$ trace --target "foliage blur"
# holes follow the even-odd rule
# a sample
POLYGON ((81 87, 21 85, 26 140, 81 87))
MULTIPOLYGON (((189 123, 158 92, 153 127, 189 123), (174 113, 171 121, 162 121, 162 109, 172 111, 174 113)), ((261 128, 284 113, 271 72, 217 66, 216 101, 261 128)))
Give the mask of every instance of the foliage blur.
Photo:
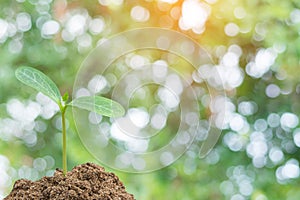
MULTIPOLYGON (((14 0, 0 2, 0 165, 0 198, 8 194, 14 181, 20 178, 35 180, 45 175, 51 175, 56 168, 61 166, 61 148, 60 117, 57 107, 44 96, 18 82, 14 76, 14 70, 22 64, 38 68, 51 77, 59 86, 62 93, 68 91, 71 95, 74 79, 81 64, 90 51, 102 41, 118 33, 136 28, 151 27, 159 27, 179 31, 192 38, 208 51, 217 67, 224 82, 226 97, 225 121, 222 127, 222 134, 215 147, 206 158, 200 159, 198 155, 199 145, 196 141, 185 154, 172 165, 156 172, 144 174, 131 174, 115 171, 125 184, 129 192, 133 193, 137 199, 175 199, 186 200, 190 199, 267 200, 295 200, 300 198, 299 164, 300 158, 300 127, 299 123, 300 103, 299 99, 300 89, 298 69, 300 52, 300 2, 296 0, 283 1, 277 0, 184 0, 99 0, 73 1, 59 0, 14 0)), ((97 162, 83 146, 76 132, 70 111, 68 125, 68 157, 69 167, 89 161, 97 162)), ((153 60, 160 56, 147 51, 135 53, 153 60)), ((144 100, 139 100, 134 103, 142 107, 144 100)), ((170 121, 167 126, 178 126, 170 121)), ((163 143, 166 137, 157 142, 163 143)), ((200 103, 205 104, 204 97, 200 103)))

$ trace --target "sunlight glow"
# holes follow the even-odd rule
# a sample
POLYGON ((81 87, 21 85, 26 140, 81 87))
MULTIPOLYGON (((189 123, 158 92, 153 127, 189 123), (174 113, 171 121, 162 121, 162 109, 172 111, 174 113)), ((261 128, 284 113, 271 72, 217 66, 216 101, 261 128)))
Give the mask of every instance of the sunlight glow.
POLYGON ((168 66, 167 62, 166 62, 163 60, 159 60, 155 61, 152 65, 152 71, 155 78, 165 78, 168 72, 168 66))
POLYGON ((229 23, 225 26, 224 30, 226 35, 232 37, 236 36, 239 32, 240 31, 239 26, 234 23, 229 23))
POLYGON ((199 2, 195 0, 187 0, 183 3, 182 8, 182 15, 179 21, 179 25, 182 30, 187 30, 192 29, 194 32, 199 34, 203 32, 205 28, 205 23, 207 20, 210 13, 210 8, 205 4, 199 2))
POLYGON ((174 93, 174 91, 169 90, 171 89, 164 88, 160 88, 158 91, 158 96, 161 101, 165 107, 171 110, 176 109, 180 102, 179 96, 174 93))
POLYGON ((255 59, 247 64, 246 69, 247 74, 255 78, 259 78, 263 76, 271 67, 274 63, 277 56, 277 54, 273 49, 269 48, 267 49, 260 49, 257 53, 255 59))
POLYGON ((104 30, 105 26, 105 22, 103 18, 101 17, 97 17, 99 18, 92 19, 89 25, 89 29, 91 33, 95 35, 98 34, 99 34, 104 30))
POLYGON ((138 22, 144 22, 148 20, 150 16, 150 12, 145 8, 141 6, 136 6, 131 9, 131 15, 132 19, 133 19, 138 22))
POLYGON ((2 39, 6 37, 7 32, 8 28, 8 23, 4 20, 0 19, 0 43, 2 39))
POLYGON ((134 69, 141 69, 146 66, 147 61, 143 56, 137 55, 135 55, 131 57, 129 63, 128 63, 131 68, 134 69))
POLYGON ((237 19, 241 19, 245 18, 247 14, 244 8, 242 7, 238 7, 234 9, 234 15, 237 19))
POLYGON ((59 31, 60 27, 59 23, 53 20, 48 20, 50 21, 45 22, 43 25, 41 30, 42 36, 47 38, 47 36, 55 35, 59 31))
POLYGON ((147 113, 144 109, 136 108, 132 108, 128 110, 128 115, 131 121, 136 127, 140 128, 144 128, 149 122, 149 116, 148 111, 147 113))
POLYGON ((119 6, 123 4, 123 0, 98 0, 98 1, 101 5, 106 6, 112 5, 119 6))
POLYGON ((0 193, 0 197, 1 199, 5 197, 4 196, 3 188, 9 187, 12 183, 12 176, 11 178, 12 167, 10 166, 10 162, 8 158, 2 155, 0 155, 0 177, 1 175, 0 184, 0 189, 1 187, 0 193))
POLYGON ((172 4, 176 3, 178 0, 159 0, 159 1, 167 3, 172 4))
POLYGON ((28 13, 22 12, 23 13, 19 13, 16 18, 17 27, 19 31, 24 32, 25 32, 31 29, 32 26, 31 17, 28 13))
POLYGON ((281 126, 283 129, 290 128, 294 128, 299 124, 299 120, 297 116, 293 113, 285 112, 281 117, 280 121, 281 125, 281 126))
POLYGON ((276 164, 282 161, 284 157, 284 155, 281 149, 277 147, 273 147, 270 151, 269 153, 269 157, 274 164, 276 164))
POLYGON ((73 35, 76 36, 83 34, 85 29, 86 21, 87 21, 86 16, 85 16, 82 14, 74 14, 69 20, 66 25, 66 30, 73 35))
POLYGON ((170 152, 163 152, 160 157, 160 159, 161 163, 165 166, 169 165, 174 159, 174 157, 172 153, 170 152))
POLYGON ((88 88, 91 93, 95 94, 99 93, 103 93, 103 91, 107 86, 108 88, 108 83, 105 77, 101 75, 95 75, 89 82, 88 84, 88 88))
POLYGON ((165 115, 160 113, 156 113, 152 116, 151 121, 151 126, 156 129, 159 130, 165 127, 167 119, 165 115))
POLYGON ((252 159, 253 165, 257 168, 261 168, 265 166, 266 164, 266 160, 265 156, 268 152, 268 147, 267 142, 263 133, 261 132, 253 132, 250 137, 251 142, 248 145, 246 151, 247 149, 247 153, 252 159))
MULTIPOLYGON (((142 139, 136 138, 129 136, 126 129, 132 129, 132 127, 128 127, 128 124, 122 123, 123 122, 120 123, 117 119, 112 125, 110 129, 110 137, 118 141, 123 141, 127 150, 134 152, 138 152, 140 153, 145 152, 148 148, 149 139, 142 139)), ((125 120, 120 118, 119 120, 125 120)), ((132 131, 129 132, 132 134, 132 131)))
POLYGON ((275 98, 279 96, 281 91, 279 87, 275 84, 271 84, 267 86, 265 91, 267 96, 271 98, 275 98))
POLYGON ((273 128, 278 127, 280 124, 280 117, 279 115, 275 113, 271 113, 271 115, 270 113, 267 119, 268 125, 273 128))
POLYGON ((280 167, 276 170, 276 176, 279 181, 285 181, 291 179, 295 179, 299 177, 300 175, 299 163, 298 161, 294 159, 291 159, 287 161, 286 164, 280 167))
POLYGON ((298 9, 294 9, 290 14, 290 18, 292 23, 295 24, 299 24, 300 22, 300 10, 298 9))
POLYGON ((255 102, 249 101, 244 101, 240 103, 239 102, 238 109, 239 113, 245 116, 249 116, 253 114, 257 111, 257 104, 255 102))
POLYGON ((294 142, 298 148, 299 146, 300 148, 300 129, 299 128, 297 129, 293 132, 293 138, 294 142))
POLYGON ((235 152, 239 151, 243 149, 246 143, 246 142, 243 136, 239 134, 237 134, 233 132, 228 132, 230 133, 225 134, 223 141, 226 146, 228 146, 229 149, 235 152))

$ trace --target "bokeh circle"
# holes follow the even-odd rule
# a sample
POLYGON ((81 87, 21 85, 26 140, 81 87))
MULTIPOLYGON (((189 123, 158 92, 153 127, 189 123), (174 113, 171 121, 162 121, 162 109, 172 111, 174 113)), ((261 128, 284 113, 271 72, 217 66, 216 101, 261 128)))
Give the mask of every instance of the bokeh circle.
MULTIPOLYGON (((112 168, 126 172, 139 173, 151 172, 170 165, 183 155, 193 143, 203 142, 199 152, 200 157, 205 156, 215 145, 221 133, 220 128, 216 128, 214 111, 207 115, 201 117, 200 104, 202 96, 201 87, 193 87, 201 79, 210 100, 217 96, 225 96, 222 81, 217 71, 198 70, 204 67, 213 66, 213 62, 208 53, 190 38, 183 34, 175 31, 158 28, 144 28, 124 32, 102 41, 87 57, 78 71, 74 87, 73 98, 91 95, 101 95, 112 99, 123 105, 127 111, 124 117, 112 119, 100 116, 95 113, 73 108, 73 115, 80 139, 88 151, 102 163, 112 168), (175 67, 170 67, 168 61, 178 58, 190 66, 190 70, 182 71, 180 62, 172 65, 175 67), (213 88, 206 80, 212 77, 208 75, 214 74, 217 79, 218 85, 213 88), (151 52, 155 59, 151 59, 141 55, 146 51, 151 52), (203 117, 209 119, 203 128, 203 117)), ((224 98, 219 98, 218 106, 225 106, 224 98)), ((219 113, 217 119, 222 121, 223 115, 219 113)))

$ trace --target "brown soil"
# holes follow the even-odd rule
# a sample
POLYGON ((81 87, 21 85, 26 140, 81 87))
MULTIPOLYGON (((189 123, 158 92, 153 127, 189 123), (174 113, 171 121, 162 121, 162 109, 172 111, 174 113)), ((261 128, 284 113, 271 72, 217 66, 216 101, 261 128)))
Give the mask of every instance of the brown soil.
POLYGON ((57 169, 53 177, 45 177, 35 182, 23 179, 16 181, 12 191, 4 200, 44 200, 48 199, 63 200, 111 200, 134 200, 133 195, 126 192, 123 184, 115 174, 107 172, 101 167, 91 163, 80 165, 74 168, 64 176, 62 171, 57 169))

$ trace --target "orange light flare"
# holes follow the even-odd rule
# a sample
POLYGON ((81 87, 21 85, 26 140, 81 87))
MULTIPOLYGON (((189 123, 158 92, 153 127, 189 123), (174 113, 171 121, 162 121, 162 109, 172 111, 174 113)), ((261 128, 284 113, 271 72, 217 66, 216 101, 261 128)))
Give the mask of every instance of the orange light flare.
MULTIPOLYGON (((213 7, 218 5, 217 0, 201 0, 203 1, 197 0, 156 0, 157 7, 158 13, 153 9, 154 14, 159 14, 158 19, 158 25, 164 28, 168 28, 180 31, 193 37, 194 38, 202 38, 206 34, 208 27, 213 27, 214 22, 210 20, 212 12, 213 7)), ((149 12, 152 13, 152 11, 149 12)))

